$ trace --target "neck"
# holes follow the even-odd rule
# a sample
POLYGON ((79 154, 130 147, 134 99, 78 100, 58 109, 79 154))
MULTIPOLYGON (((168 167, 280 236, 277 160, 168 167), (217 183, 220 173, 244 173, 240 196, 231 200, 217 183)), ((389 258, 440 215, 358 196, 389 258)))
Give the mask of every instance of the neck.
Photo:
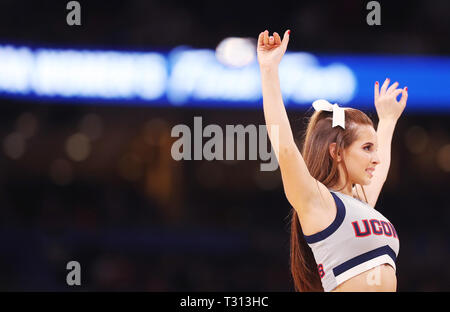
POLYGON ((350 181, 346 184, 345 185, 344 177, 345 175, 344 170, 341 163, 339 163, 338 166, 339 174, 339 178, 337 183, 333 188, 333 190, 335 190, 339 192, 350 196, 353 197, 353 185, 352 181, 350 181))
POLYGON ((352 186, 352 184, 347 184, 343 189, 339 190, 342 187, 336 187, 330 188, 331 190, 345 194, 350 196, 353 197, 352 186))

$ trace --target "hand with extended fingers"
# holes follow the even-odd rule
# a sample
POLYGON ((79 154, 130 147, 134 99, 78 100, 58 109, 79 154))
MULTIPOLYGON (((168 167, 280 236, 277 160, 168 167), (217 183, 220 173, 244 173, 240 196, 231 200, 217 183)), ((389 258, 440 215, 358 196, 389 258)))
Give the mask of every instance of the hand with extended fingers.
POLYGON ((284 33, 283 40, 282 40, 277 32, 273 32, 273 36, 269 36, 268 29, 259 34, 257 46, 257 53, 258 61, 261 67, 277 67, 286 51, 289 40, 290 30, 288 30, 284 33))
POLYGON ((384 82, 380 90, 378 80, 375 84, 375 88, 374 92, 375 98, 375 105, 379 120, 386 119, 397 121, 406 106, 407 98, 408 98, 407 87, 401 89, 397 89, 398 85, 397 81, 388 88, 388 86, 390 81, 388 77, 384 82), (397 101, 397 96, 401 93, 402 95, 399 101, 397 101))

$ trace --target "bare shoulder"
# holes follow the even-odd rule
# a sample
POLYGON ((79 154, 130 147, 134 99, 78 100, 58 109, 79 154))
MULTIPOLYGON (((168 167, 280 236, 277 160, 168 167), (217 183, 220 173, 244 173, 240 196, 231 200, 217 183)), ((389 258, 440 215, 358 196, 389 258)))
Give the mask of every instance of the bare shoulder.
POLYGON ((334 201, 330 192, 326 186, 322 183, 315 179, 313 179, 315 187, 312 187, 311 190, 312 194, 310 194, 308 202, 303 202, 301 205, 302 210, 308 212, 315 211, 319 209, 323 209, 328 206, 331 201, 334 201))
POLYGON ((303 213, 299 214, 299 217, 303 232, 306 235, 311 235, 316 233, 328 227, 333 221, 337 213, 337 209, 335 204, 334 199, 327 187, 321 182, 317 181, 317 186, 315 194, 311 198, 310 202, 308 203, 306 209, 303 210, 303 213))
POLYGON ((325 204, 323 208, 326 210, 329 210, 331 206, 332 208, 334 205, 334 199, 329 190, 324 184, 318 181, 318 196, 317 200, 320 201, 325 202, 321 205, 325 204))

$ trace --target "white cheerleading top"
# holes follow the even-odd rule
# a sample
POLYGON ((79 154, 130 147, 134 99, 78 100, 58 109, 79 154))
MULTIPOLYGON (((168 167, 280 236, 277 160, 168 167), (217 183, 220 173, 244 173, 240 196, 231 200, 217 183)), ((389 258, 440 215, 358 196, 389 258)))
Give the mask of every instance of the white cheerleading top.
POLYGON ((379 212, 366 203, 343 193, 329 190, 334 198, 337 209, 335 220, 324 230, 312 235, 304 236, 314 255, 324 290, 329 292, 345 281, 363 272, 382 264, 388 263, 396 270, 395 262, 399 252, 399 237, 393 225, 379 212))

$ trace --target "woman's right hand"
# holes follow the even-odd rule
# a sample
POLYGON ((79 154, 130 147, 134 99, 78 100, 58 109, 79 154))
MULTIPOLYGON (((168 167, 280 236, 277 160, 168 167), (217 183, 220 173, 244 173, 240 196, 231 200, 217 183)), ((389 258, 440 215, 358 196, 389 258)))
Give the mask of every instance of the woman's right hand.
POLYGON ((257 46, 257 57, 261 68, 274 67, 278 66, 283 56, 286 51, 289 40, 290 30, 287 30, 284 34, 282 42, 278 33, 274 31, 273 36, 269 37, 269 33, 267 29, 259 34, 257 46))

